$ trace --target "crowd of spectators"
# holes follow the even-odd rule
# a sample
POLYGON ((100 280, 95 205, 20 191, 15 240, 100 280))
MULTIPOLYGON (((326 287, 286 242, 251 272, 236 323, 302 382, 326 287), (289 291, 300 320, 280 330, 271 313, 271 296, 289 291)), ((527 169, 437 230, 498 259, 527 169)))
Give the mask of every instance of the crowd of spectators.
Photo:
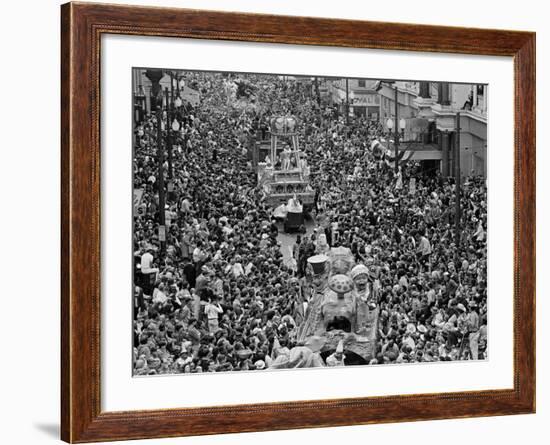
MULTIPOLYGON (((371 363, 422 362, 486 358, 487 267, 486 248, 486 186, 483 178, 466 177, 463 185, 460 242, 455 244, 453 182, 412 162, 403 162, 397 175, 390 160, 371 150, 372 142, 384 136, 380 125, 359 117, 348 121, 332 107, 320 107, 311 81, 296 82, 275 76, 243 75, 238 88, 227 88, 236 81, 220 73, 186 73, 186 84, 200 93, 199 105, 184 104, 174 114, 182 129, 172 133, 172 165, 173 177, 169 178, 168 160, 163 167, 166 207, 159 209, 157 122, 155 115, 147 115, 136 125, 134 151, 134 188, 143 191, 134 213, 134 375, 257 370, 272 368, 278 357, 296 346, 296 332, 305 315, 303 302, 307 300, 306 258, 336 246, 350 247, 356 261, 368 266, 380 309, 377 353, 371 363), (283 257, 278 227, 251 166, 248 139, 266 133, 269 117, 285 113, 295 114, 300 126, 300 143, 311 169, 311 184, 316 191, 316 203, 311 215, 315 225, 297 236, 290 262, 283 257), (159 239, 159 215, 163 210, 166 223, 165 240, 159 239)), ((165 122, 164 133, 171 123, 165 122)))

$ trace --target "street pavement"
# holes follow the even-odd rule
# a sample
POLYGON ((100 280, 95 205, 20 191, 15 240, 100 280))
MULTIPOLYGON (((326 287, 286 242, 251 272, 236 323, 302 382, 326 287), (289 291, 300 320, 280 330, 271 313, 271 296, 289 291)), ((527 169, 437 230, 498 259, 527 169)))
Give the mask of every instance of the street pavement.
MULTIPOLYGON (((285 265, 290 265, 292 257, 292 250, 295 243, 298 232, 286 233, 284 231, 283 223, 276 223, 279 230, 277 240, 281 242, 281 251, 283 255, 283 258, 285 265)), ((306 236, 310 236, 315 226, 315 221, 311 218, 306 218, 304 223, 306 228, 306 236)))

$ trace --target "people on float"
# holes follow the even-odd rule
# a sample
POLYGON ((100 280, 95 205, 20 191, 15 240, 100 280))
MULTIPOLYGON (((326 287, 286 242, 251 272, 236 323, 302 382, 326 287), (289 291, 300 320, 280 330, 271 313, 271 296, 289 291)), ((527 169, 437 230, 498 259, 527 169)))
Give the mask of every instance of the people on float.
POLYGON ((326 364, 328 367, 345 366, 345 359, 343 342, 341 340, 338 344, 336 349, 334 353, 328 356, 326 360, 326 364))

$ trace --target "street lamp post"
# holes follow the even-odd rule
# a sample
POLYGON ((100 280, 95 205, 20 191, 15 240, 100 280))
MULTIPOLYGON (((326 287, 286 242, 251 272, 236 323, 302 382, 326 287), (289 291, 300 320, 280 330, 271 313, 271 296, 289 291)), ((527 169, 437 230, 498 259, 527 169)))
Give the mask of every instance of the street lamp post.
POLYGON ((164 154, 162 136, 162 108, 158 105, 156 110, 157 124, 157 146, 158 168, 158 183, 159 205, 159 229, 158 233, 160 245, 160 253, 164 256, 166 236, 165 217, 165 200, 163 163, 164 165, 164 154))
POLYGON ((399 172, 398 171, 398 157, 399 137, 399 131, 398 127, 399 117, 398 94, 398 89, 396 85, 395 88, 395 130, 394 137, 395 159, 395 173, 399 172))
POLYGON ((314 79, 314 85, 317 104, 318 114, 319 123, 322 127, 323 123, 323 118, 321 100, 321 96, 319 86, 319 80, 317 76, 315 76, 314 79))
POLYGON ((455 214, 455 242, 457 250, 457 256, 460 248, 460 230, 461 208, 460 204, 461 196, 461 181, 460 158, 460 134, 461 130, 460 123, 460 112, 457 112, 456 117, 456 125, 455 150, 455 166, 455 214))
POLYGON ((346 124, 349 125, 349 113, 350 109, 349 104, 349 87, 348 78, 346 78, 346 124))
MULTIPOLYGON (((177 95, 174 101, 175 106, 178 111, 177 115, 182 121, 181 127, 184 144, 184 149, 186 149, 187 143, 187 139, 184 133, 183 122, 183 113, 181 109, 183 102, 181 97, 180 82, 182 77, 177 71, 176 75, 177 89, 177 95)), ((183 86, 185 86, 185 81, 183 81, 183 86)), ((180 127, 178 123, 178 130, 180 127)), ((173 129, 174 131, 178 131, 173 129)))
MULTIPOLYGON (((395 121, 395 124, 392 118, 387 118, 386 125, 389 131, 390 136, 394 128, 394 144, 395 166, 395 172, 398 173, 399 163, 399 148, 398 150, 399 142, 400 132, 404 132, 406 126, 406 122, 403 118, 398 121, 400 122, 395 121)), ((388 143, 388 149, 389 147, 389 141, 388 143)))
POLYGON ((390 116, 386 121, 386 126, 388 130, 388 150, 390 147, 390 139, 392 131, 394 126, 394 122, 392 118, 390 116))
POLYGON ((351 109, 351 105, 352 107, 354 105, 355 97, 355 92, 352 90, 349 94, 349 98, 351 102, 350 101, 350 106, 348 110, 348 116, 353 110, 353 116, 355 119, 355 109, 351 109))
POLYGON ((317 76, 315 76, 314 79, 314 84, 316 99, 319 109, 321 108, 321 98, 319 86, 319 81, 317 76))
POLYGON ((134 95, 134 110, 135 112, 134 117, 135 123, 140 124, 142 123, 145 112, 146 107, 145 106, 145 93, 141 84, 139 84, 136 91, 134 95))
POLYGON ((171 181, 173 177, 172 154, 171 126, 171 122, 173 119, 173 101, 169 98, 169 94, 167 86, 165 89, 166 107, 166 144, 168 155, 168 176, 171 181))

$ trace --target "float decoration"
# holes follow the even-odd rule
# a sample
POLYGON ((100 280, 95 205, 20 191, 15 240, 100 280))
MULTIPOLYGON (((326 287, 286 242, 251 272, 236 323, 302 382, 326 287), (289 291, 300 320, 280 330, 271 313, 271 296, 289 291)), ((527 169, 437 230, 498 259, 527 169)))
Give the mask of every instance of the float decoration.
POLYGON ((340 343, 343 345, 346 364, 368 364, 376 355, 379 307, 369 280, 369 269, 364 265, 355 265, 350 249, 342 247, 331 248, 329 255, 317 255, 309 258, 307 271, 312 292, 304 321, 299 327, 297 340, 299 344, 309 347, 314 352, 319 352, 324 359, 334 352, 340 343))

